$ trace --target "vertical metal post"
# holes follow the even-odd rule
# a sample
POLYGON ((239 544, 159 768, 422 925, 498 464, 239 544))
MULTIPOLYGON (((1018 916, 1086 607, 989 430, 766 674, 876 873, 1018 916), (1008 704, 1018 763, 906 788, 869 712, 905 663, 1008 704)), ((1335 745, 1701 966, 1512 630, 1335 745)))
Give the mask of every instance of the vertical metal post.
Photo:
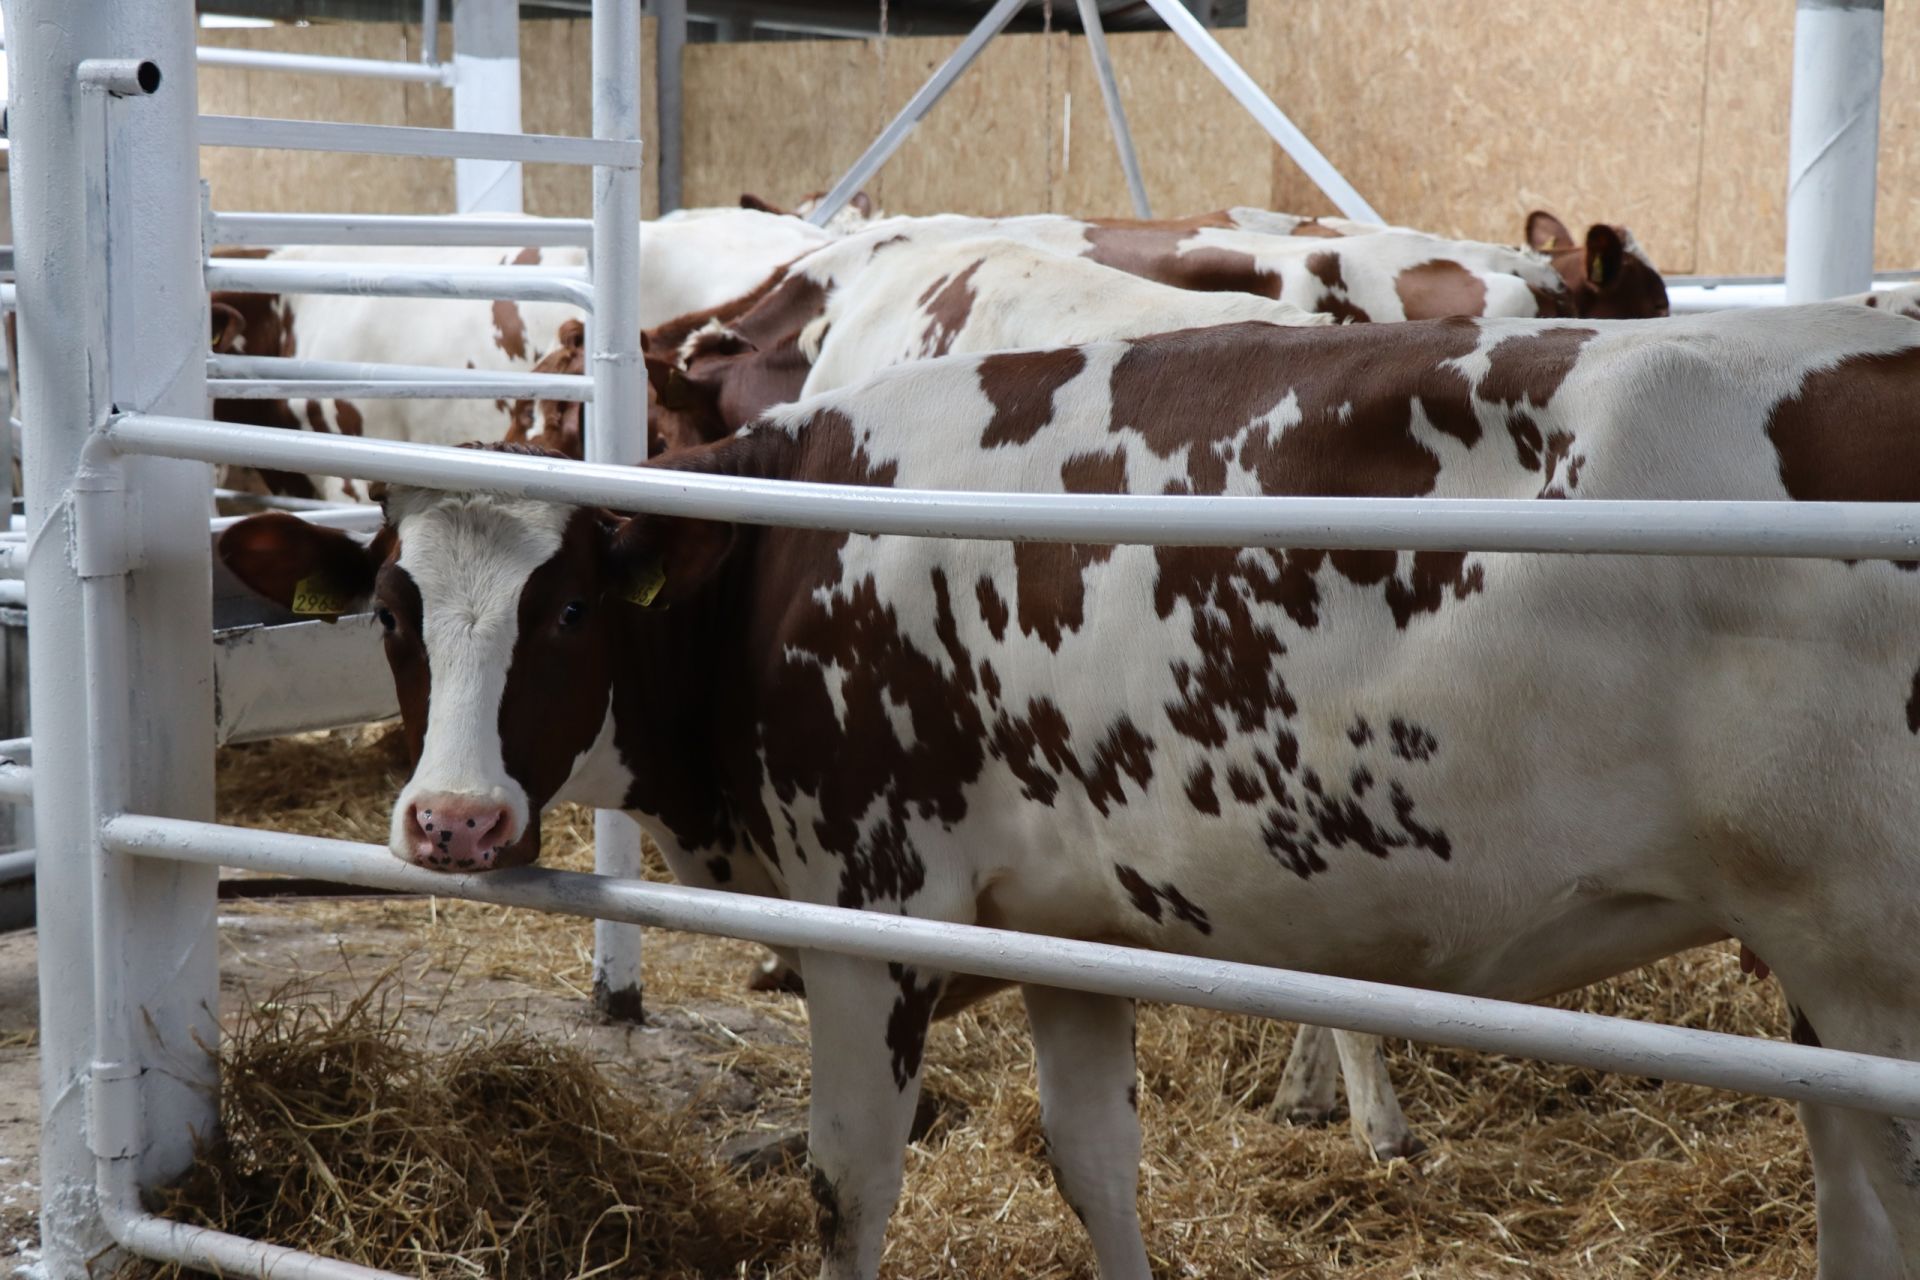
MULTIPOLYGON (((145 1185, 176 1174, 190 1163, 195 1133, 209 1133, 215 1119, 216 969, 214 870, 167 862, 128 862, 120 886, 139 907, 113 945, 121 962, 115 974, 95 974, 94 949, 100 884, 90 863, 89 776, 93 761, 74 500, 89 432, 114 401, 155 413, 204 414, 205 301, 198 269, 195 32, 191 7, 165 0, 82 6, 66 0, 11 0, 13 214, 18 240, 22 411, 33 424, 26 460, 30 553, 26 587, 34 634, 31 663, 36 760, 49 768, 35 807, 40 948, 43 1267, 50 1280, 84 1277, 103 1240, 85 1101, 94 1050, 95 979, 102 976, 141 1017, 129 1033, 131 1063, 141 1073, 121 1091, 135 1099, 143 1134, 126 1162, 145 1185), (84 136, 79 62, 118 54, 151 59, 164 73, 158 93, 120 115, 109 156, 114 189, 139 195, 113 204, 88 167, 100 163, 100 138, 84 136), (111 217, 112 257, 89 238, 85 210, 111 217)), ((126 799, 143 810, 203 819, 212 816, 211 572, 206 526, 212 478, 206 465, 144 459, 125 468, 142 500, 121 510, 121 523, 144 557, 124 600, 134 622, 124 669, 146 674, 127 692, 121 749, 132 751, 126 799)))
POLYGON ((1078 8, 1103 100, 1136 217, 1143 219, 1152 218, 1152 213, 1116 77, 1111 61, 1097 0, 1078 0, 1078 8))
POLYGON ((939 68, 822 199, 807 220, 821 227, 840 211, 910 135, 918 123, 1024 5, 1025 0, 1000 0, 979 22, 948 61, 939 68))
POLYGON ((1359 193, 1187 9, 1179 0, 1146 0, 1149 5, 1253 117, 1348 218, 1373 223, 1384 221, 1359 193))
POLYGON ((421 63, 431 66, 439 62, 439 42, 440 0, 422 0, 421 63))
MULTIPOLYGON (((517 0, 454 0, 454 128, 464 130, 513 133, 522 131, 521 86, 517 0)), ((520 213, 523 208, 522 166, 517 162, 461 159, 456 161, 456 195, 458 212, 520 213)))
POLYGON ((658 207, 661 214, 679 209, 683 202, 683 112, 682 61, 687 32, 687 0, 656 0, 657 52, 658 192, 658 207))
MULTIPOLYGON (((589 338, 595 397, 588 412, 585 451, 587 461, 631 465, 646 459, 645 370, 638 347, 640 332, 640 267, 641 169, 607 166, 594 167, 592 276, 596 300, 589 338)), ((594 137, 637 142, 641 136, 641 29, 639 0, 592 0, 592 108, 594 137)), ((638 1022, 642 1012, 641 937, 639 926, 595 921, 594 999, 599 1010, 611 1017, 638 1022)), ((595 866, 599 873, 634 878, 641 874, 641 833, 636 823, 624 813, 604 809, 595 815, 595 866)))
POLYGON ((1883 0, 1798 0, 1795 30, 1787 204, 1786 301, 1809 302, 1867 290, 1873 275, 1877 152, 1882 68, 1883 0))

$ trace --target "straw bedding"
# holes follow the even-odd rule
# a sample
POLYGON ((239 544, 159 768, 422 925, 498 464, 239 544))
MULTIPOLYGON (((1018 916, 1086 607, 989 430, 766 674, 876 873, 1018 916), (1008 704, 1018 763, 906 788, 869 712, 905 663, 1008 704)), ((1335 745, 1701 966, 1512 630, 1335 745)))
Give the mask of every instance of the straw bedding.
MULTIPOLYGON (((343 991, 291 988, 239 1013, 225 1048, 227 1139, 169 1199, 175 1213, 419 1276, 810 1276, 817 1263, 802 1172, 788 1165, 749 1175, 721 1157, 727 1143, 804 1124, 807 1073, 802 1002, 742 989, 756 949, 732 940, 649 936, 649 1015, 697 1031, 698 1072, 737 1087, 688 1097, 652 1096, 611 1061, 524 1031, 471 1028, 449 1045, 403 1013, 434 1005, 441 992, 388 972, 343 991)), ((1138 1035, 1146 1145, 1141 1204, 1155 1273, 1163 1277, 1812 1276, 1812 1176, 1787 1103, 1404 1044, 1389 1049, 1394 1078, 1426 1154, 1381 1165, 1359 1150, 1344 1129, 1297 1128, 1267 1114, 1292 1029, 1198 1010, 1145 1008, 1138 1035)), ((1091 1277, 1083 1232, 1053 1191, 1043 1155, 1030 1052, 1018 999, 1003 996, 937 1028, 928 1050, 932 1127, 909 1151, 905 1194, 888 1239, 887 1276, 1091 1277)), ((589 980, 588 924, 467 903, 359 902, 249 908, 298 915, 347 939, 376 926, 405 928, 419 955, 515 984, 557 1008, 574 1009, 589 980)), ((223 818, 380 841, 397 760, 391 737, 318 736, 227 752, 221 766, 223 818)), ((1571 1007, 1733 1032, 1776 1036, 1784 1023, 1777 989, 1742 977, 1729 947, 1700 951, 1579 994, 1571 1007)), ((590 815, 564 812, 548 825, 546 862, 585 866, 590 815)))

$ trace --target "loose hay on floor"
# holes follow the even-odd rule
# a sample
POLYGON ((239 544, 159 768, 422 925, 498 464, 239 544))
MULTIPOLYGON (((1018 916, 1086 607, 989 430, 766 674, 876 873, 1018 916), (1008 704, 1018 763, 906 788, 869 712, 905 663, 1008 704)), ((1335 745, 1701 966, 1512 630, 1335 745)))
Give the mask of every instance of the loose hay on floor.
MULTIPOLYGON (((1391 1046, 1389 1060, 1410 1120, 1431 1150, 1416 1159, 1377 1164, 1337 1129, 1296 1128, 1267 1115, 1291 1029, 1192 1009, 1143 1009, 1139 1041, 1145 1133, 1141 1206, 1156 1273, 1164 1277, 1697 1277, 1728 1274, 1808 1278, 1814 1273, 1811 1174, 1792 1109, 1782 1102, 1436 1048, 1391 1046)), ((1029 1045, 1018 1000, 1003 996, 935 1029, 928 1051, 927 1089, 940 1104, 940 1123, 909 1152, 906 1190, 888 1240, 887 1276, 1084 1278, 1094 1274, 1082 1231, 1053 1190, 1042 1151, 1029 1045)), ((647 1000, 651 1017, 715 1026, 709 1071, 748 1082, 754 1106, 691 1105, 657 1147, 667 1159, 696 1162, 660 1176, 803 1214, 805 1186, 795 1169, 753 1182, 705 1163, 730 1137, 803 1123, 807 1075, 803 1005, 791 998, 748 994, 742 981, 758 950, 736 941, 649 934, 647 1000), (729 1008, 794 1034, 737 1036, 722 1025, 729 1008)), ((463 902, 261 904, 243 910, 310 920, 342 937, 343 952, 372 924, 403 928, 422 955, 514 984, 560 1006, 576 1007, 590 980, 590 926, 585 922, 463 902)), ((221 762, 222 819, 383 841, 393 757, 337 739, 310 739, 228 752, 221 762)), ((1562 1001, 1571 1008, 1771 1037, 1783 1027, 1777 989, 1740 976, 1731 949, 1719 946, 1677 958, 1562 1001)), ((782 1217, 744 1273, 795 1280, 816 1266, 808 1227, 782 1217)), ((547 818, 544 863, 589 866, 590 814, 565 810, 547 818)), ((525 1273, 496 1270, 494 1254, 474 1253, 479 1269, 435 1274, 579 1276, 578 1240, 525 1273)), ((716 1274, 687 1254, 681 1263, 608 1274, 716 1274)), ((700 1210, 716 1243, 734 1236, 739 1221, 700 1210)), ((465 1253, 458 1240, 420 1237, 421 1255, 465 1253)), ((298 1164, 284 1138, 269 1169, 298 1164)), ((457 1064, 436 1058, 430 1073, 445 1075, 457 1064)))
POLYGON ((400 989, 379 978, 344 1006, 300 987, 283 988, 251 1008, 230 1030, 223 1056, 222 1139, 159 1204, 171 1216, 407 1275, 542 1280, 556 1276, 725 1275, 791 1247, 810 1216, 787 1187, 750 1188, 721 1164, 688 1116, 652 1108, 617 1091, 589 1057, 575 1049, 514 1033, 470 1035, 450 1050, 430 1053, 403 1024, 400 989))

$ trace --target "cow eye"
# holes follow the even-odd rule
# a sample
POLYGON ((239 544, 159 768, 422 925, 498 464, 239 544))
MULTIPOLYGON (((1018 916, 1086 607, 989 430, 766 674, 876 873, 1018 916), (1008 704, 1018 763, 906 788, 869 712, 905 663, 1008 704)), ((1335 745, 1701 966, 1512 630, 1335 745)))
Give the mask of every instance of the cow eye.
POLYGON ((560 612, 559 622, 562 627, 572 627, 578 624, 583 618, 586 612, 586 605, 584 601, 575 600, 566 604, 560 612))
POLYGON ((397 623, 395 616, 388 608, 381 606, 376 609, 376 616, 383 629, 390 633, 395 630, 397 623))

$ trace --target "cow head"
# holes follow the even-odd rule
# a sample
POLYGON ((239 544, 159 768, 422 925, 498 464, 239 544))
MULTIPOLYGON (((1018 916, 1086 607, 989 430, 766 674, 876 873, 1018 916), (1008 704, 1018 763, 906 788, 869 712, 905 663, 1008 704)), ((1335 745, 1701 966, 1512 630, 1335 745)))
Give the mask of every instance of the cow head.
MULTIPOLYGON (((652 517, 624 518, 599 510, 501 497, 392 487, 385 496, 387 523, 370 545, 280 512, 254 517, 228 528, 217 545, 222 560, 252 589, 298 612, 333 618, 371 608, 381 628, 414 768, 393 805, 388 846, 397 858, 435 871, 480 871, 529 864, 539 855, 539 816, 587 761, 603 764, 611 751, 610 706, 616 663, 631 663, 634 626, 663 626, 662 611, 686 598, 723 560, 734 536, 729 526, 652 517)), ((626 774, 596 767, 592 786, 573 798, 619 807, 625 799, 626 774)))
MULTIPOLYGON (((711 392, 695 386, 679 368, 648 354, 648 340, 643 334, 642 347, 647 374, 648 456, 720 439, 726 433, 718 417, 717 402, 711 392)), ((584 458, 581 403, 576 401, 515 401, 506 442, 527 444, 575 459, 584 458)), ((557 345, 532 367, 535 373, 583 375, 586 371, 583 323, 571 318, 560 326, 557 345)))
MULTIPOLYGON (((878 219, 872 199, 866 191, 857 191, 828 223, 828 229, 844 234, 849 234, 878 219)), ((825 191, 815 191, 804 197, 798 206, 790 210, 773 204, 751 193, 744 193, 739 197, 740 208, 780 215, 804 218, 810 215, 826 195, 825 191)))
POLYGON ((1562 276, 1572 296, 1576 315, 1583 318, 1611 319, 1656 317, 1669 315, 1668 297, 1661 276, 1626 228, 1600 223, 1589 227, 1584 244, 1575 242, 1565 224, 1549 212, 1535 211, 1528 215, 1526 230, 1528 246, 1548 257, 1562 276))

